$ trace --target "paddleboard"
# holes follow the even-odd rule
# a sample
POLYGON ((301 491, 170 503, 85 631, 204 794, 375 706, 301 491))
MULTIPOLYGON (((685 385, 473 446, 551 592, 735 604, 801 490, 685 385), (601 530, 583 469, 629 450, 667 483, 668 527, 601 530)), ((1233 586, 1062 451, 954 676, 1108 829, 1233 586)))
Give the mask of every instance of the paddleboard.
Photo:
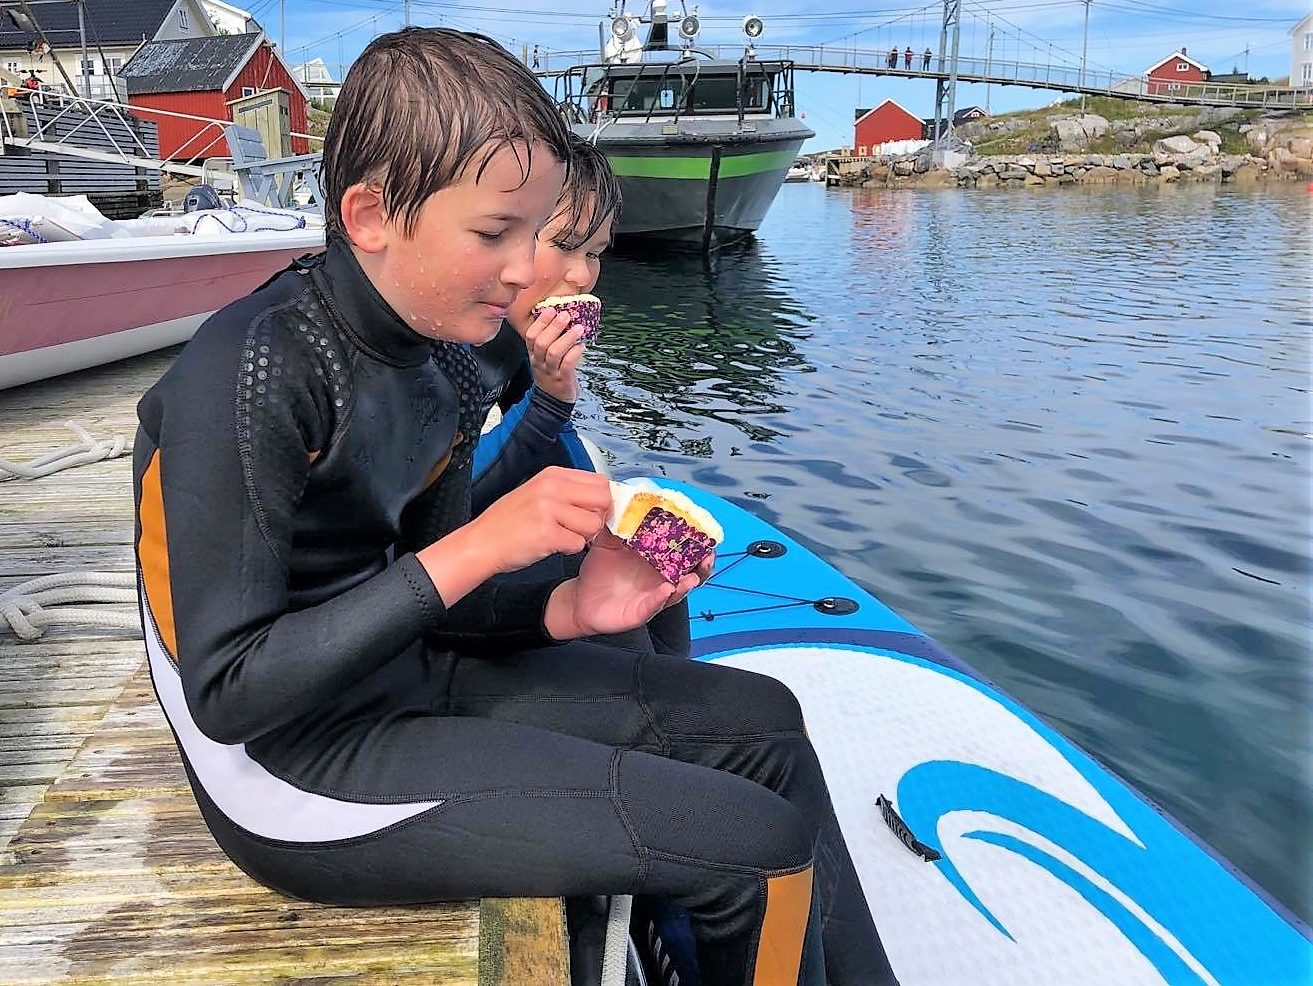
POLYGON ((694 657, 771 675, 789 685, 801 703, 809 735, 823 764, 838 816, 891 963, 903 986, 1202 984, 1206 986, 1292 986, 1313 981, 1313 946, 1309 929, 1162 810, 890 609, 794 540, 738 506, 688 485, 657 478, 656 483, 682 491, 713 514, 726 530, 712 578, 689 597, 694 657))

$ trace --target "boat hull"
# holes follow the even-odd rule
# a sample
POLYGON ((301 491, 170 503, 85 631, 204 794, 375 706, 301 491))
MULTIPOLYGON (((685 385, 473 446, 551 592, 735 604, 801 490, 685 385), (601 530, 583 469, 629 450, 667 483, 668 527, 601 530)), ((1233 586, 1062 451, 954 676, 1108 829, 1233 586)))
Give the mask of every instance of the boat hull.
POLYGON ((299 231, 224 238, 149 237, 138 240, 91 241, 6 248, 0 255, 0 389, 92 367, 186 341, 210 314, 254 289, 296 257, 322 246, 322 231, 299 231))
POLYGON ((694 249, 714 249, 754 233, 759 228, 810 130, 794 127, 780 134, 706 133, 653 137, 615 133, 615 126, 603 132, 598 142, 621 181, 624 203, 618 235, 620 242, 657 242, 694 249))

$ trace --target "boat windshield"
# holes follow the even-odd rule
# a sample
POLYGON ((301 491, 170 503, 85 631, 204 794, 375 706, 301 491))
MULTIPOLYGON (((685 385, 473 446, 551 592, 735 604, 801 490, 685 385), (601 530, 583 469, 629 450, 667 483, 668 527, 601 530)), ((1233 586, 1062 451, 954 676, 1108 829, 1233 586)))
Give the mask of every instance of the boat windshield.
MULTIPOLYGON (((736 78, 732 76, 693 77, 672 73, 662 78, 657 76, 611 79, 611 96, 618 111, 624 113, 675 111, 677 106, 682 113, 736 113, 739 105, 736 93, 736 78)), ((749 112, 764 112, 768 104, 770 88, 766 77, 744 79, 743 108, 749 112)))

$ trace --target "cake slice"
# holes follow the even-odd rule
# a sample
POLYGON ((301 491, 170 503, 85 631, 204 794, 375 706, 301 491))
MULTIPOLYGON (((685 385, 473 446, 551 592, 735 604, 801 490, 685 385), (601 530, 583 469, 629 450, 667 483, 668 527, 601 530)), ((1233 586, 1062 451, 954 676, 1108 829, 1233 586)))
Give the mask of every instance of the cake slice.
POLYGON ((600 327, 601 301, 591 293, 565 296, 553 296, 546 298, 531 310, 531 317, 536 319, 544 308, 550 307, 558 311, 564 311, 570 316, 572 325, 580 325, 584 327, 583 339, 584 343, 590 343, 597 337, 600 327))
POLYGON ((662 488, 649 481, 641 480, 628 483, 610 483, 613 506, 606 525, 672 584, 696 569, 724 538, 723 529, 710 513, 679 492, 662 488))

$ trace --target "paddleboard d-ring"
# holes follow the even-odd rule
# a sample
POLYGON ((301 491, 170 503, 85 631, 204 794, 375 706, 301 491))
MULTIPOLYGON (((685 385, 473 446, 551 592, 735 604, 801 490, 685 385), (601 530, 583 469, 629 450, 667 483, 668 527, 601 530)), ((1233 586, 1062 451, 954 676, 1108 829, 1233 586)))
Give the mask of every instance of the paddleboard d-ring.
POLYGON ((822 614, 834 616, 845 616, 857 612, 860 607, 858 602, 849 598, 832 596, 816 600, 813 604, 814 608, 822 614))
POLYGON ((767 559, 779 558, 786 554, 787 550, 786 546, 779 542, 771 540, 757 540, 749 544, 746 549, 746 554, 751 557, 767 559))

